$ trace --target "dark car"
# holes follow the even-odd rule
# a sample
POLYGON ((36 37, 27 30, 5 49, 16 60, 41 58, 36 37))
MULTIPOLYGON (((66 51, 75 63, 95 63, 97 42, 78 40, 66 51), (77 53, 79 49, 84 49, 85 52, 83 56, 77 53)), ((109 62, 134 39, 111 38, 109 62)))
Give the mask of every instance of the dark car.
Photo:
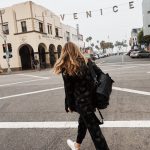
POLYGON ((150 58, 150 52, 143 50, 138 52, 138 57, 141 58, 150 58))

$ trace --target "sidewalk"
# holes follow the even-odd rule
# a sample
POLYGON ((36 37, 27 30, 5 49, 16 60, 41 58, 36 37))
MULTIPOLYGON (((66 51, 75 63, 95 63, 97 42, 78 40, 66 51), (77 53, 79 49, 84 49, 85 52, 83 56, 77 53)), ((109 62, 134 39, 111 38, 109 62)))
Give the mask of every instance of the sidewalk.
POLYGON ((45 68, 47 69, 36 70, 32 69, 34 70, 23 70, 17 71, 13 71, 9 74, 7 72, 7 71, 1 73, 0 71, 0 77, 2 75, 6 75, 18 74, 25 73, 38 72, 45 71, 49 71, 53 68, 45 68))

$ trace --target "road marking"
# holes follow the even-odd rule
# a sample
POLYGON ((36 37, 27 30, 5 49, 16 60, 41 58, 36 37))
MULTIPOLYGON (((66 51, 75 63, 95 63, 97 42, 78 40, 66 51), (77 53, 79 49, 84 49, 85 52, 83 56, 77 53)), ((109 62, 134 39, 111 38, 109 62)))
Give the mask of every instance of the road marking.
MULTIPOLYGON (((104 63, 102 64, 101 62, 97 64, 100 65, 98 64, 106 65, 109 64, 107 65, 111 64, 109 65, 114 64, 124 64, 122 65, 128 64, 132 64, 141 63, 142 62, 142 64, 147 63, 150 61, 149 60, 145 61, 128 61, 122 63, 122 62, 108 63, 104 63)), ((150 64, 149 63, 149 65, 150 65, 150 64)))
MULTIPOLYGON (((108 65, 106 66, 108 67, 110 67, 113 66, 111 67, 116 66, 125 66, 123 65, 119 65, 115 64, 117 65, 113 64, 115 65, 108 65)), ((100 67, 107 67, 101 65, 100 67)))
POLYGON ((51 78, 48 77, 42 77, 33 75, 25 74, 15 74, 18 75, 27 76, 36 78, 49 79, 51 78))
POLYGON ((106 66, 102 65, 98 65, 101 67, 109 67, 113 66, 111 67, 115 66, 113 67, 118 66, 124 66, 128 65, 129 66, 134 66, 132 65, 137 66, 150 66, 150 64, 119 64, 121 65, 117 64, 113 64, 111 65, 106 65, 108 66, 104 65, 106 66))
POLYGON ((3 97, 0 97, 0 100, 5 99, 7 99, 17 97, 28 95, 36 94, 39 93, 51 91, 62 89, 64 87, 58 87, 56 88, 48 89, 36 91, 25 93, 17 94, 3 97))
MULTIPOLYGON (((51 128, 55 129, 66 128, 77 128, 78 126, 78 122, 0 122, 0 128, 3 129, 21 129, 28 128, 26 129, 33 128, 51 128)), ((139 120, 141 121, 137 120, 139 121, 105 121, 103 125, 100 125, 100 127, 105 128, 149 128, 150 126, 150 121, 146 120, 139 120)))
MULTIPOLYGON (((56 88, 48 89, 36 91, 25 93, 18 94, 2 97, 0 97, 0 100, 12 98, 17 97, 28 95, 30 95, 40 93, 51 91, 63 89, 65 87, 58 87, 56 88)), ((117 87, 113 87, 113 90, 121 91, 126 92, 138 94, 143 95, 148 95, 149 97, 150 93, 150 92, 141 91, 130 89, 117 87)))
POLYGON ((130 89, 117 87, 112 87, 113 90, 121 91, 126 92, 138 94, 142 95, 146 95, 150 96, 150 92, 141 91, 137 90, 130 89))
POLYGON ((129 67, 124 67, 111 69, 105 70, 103 71, 110 71, 123 69, 128 69, 138 67, 136 66, 133 66, 129 67))
POLYGON ((45 80, 47 79, 39 79, 35 80, 32 80, 19 82, 12 83, 4 84, 0 85, 0 87, 7 86, 16 85, 17 84, 28 83, 38 81, 45 80))
POLYGON ((150 73, 150 72, 146 72, 149 73, 150 73))

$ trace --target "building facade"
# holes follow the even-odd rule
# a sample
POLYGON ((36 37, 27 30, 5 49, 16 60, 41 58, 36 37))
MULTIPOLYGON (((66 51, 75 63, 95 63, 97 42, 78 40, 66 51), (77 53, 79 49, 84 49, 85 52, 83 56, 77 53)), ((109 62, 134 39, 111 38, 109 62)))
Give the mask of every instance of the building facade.
POLYGON ((143 26, 144 36, 150 35, 150 0, 143 0, 142 6, 143 14, 143 26))
POLYGON ((150 0, 143 0, 142 6, 143 16, 143 30, 144 38, 146 39, 147 43, 148 50, 150 51, 150 0))
POLYGON ((10 7, 4 8, 5 12, 1 14, 1 24, 0 24, 3 29, 1 27, 1 34, 0 43, 1 47, 0 56, 0 64, 2 68, 7 68, 7 64, 5 59, 3 58, 4 52, 4 41, 3 39, 4 35, 7 37, 6 42, 9 43, 12 49, 12 58, 10 58, 10 68, 20 70, 32 69, 32 61, 37 57, 40 63, 41 68, 45 68, 49 66, 52 67, 60 55, 62 47, 67 41, 71 41, 76 43, 81 47, 84 45, 82 40, 78 38, 79 35, 76 28, 62 24, 59 17, 49 10, 41 6, 36 4, 31 1, 17 4, 10 7))

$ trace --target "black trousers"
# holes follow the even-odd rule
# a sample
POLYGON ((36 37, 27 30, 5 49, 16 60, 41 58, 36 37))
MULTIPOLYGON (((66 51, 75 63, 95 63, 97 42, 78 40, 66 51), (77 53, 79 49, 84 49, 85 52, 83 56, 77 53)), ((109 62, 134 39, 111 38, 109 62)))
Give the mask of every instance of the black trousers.
POLYGON ((81 144, 83 140, 85 137, 87 129, 88 129, 89 132, 94 143, 96 150, 109 150, 108 146, 104 137, 99 126, 99 121, 97 117, 93 111, 86 111, 88 112, 79 111, 79 115, 80 114, 78 122, 79 122, 78 129, 78 133, 76 141, 77 143, 81 144))

